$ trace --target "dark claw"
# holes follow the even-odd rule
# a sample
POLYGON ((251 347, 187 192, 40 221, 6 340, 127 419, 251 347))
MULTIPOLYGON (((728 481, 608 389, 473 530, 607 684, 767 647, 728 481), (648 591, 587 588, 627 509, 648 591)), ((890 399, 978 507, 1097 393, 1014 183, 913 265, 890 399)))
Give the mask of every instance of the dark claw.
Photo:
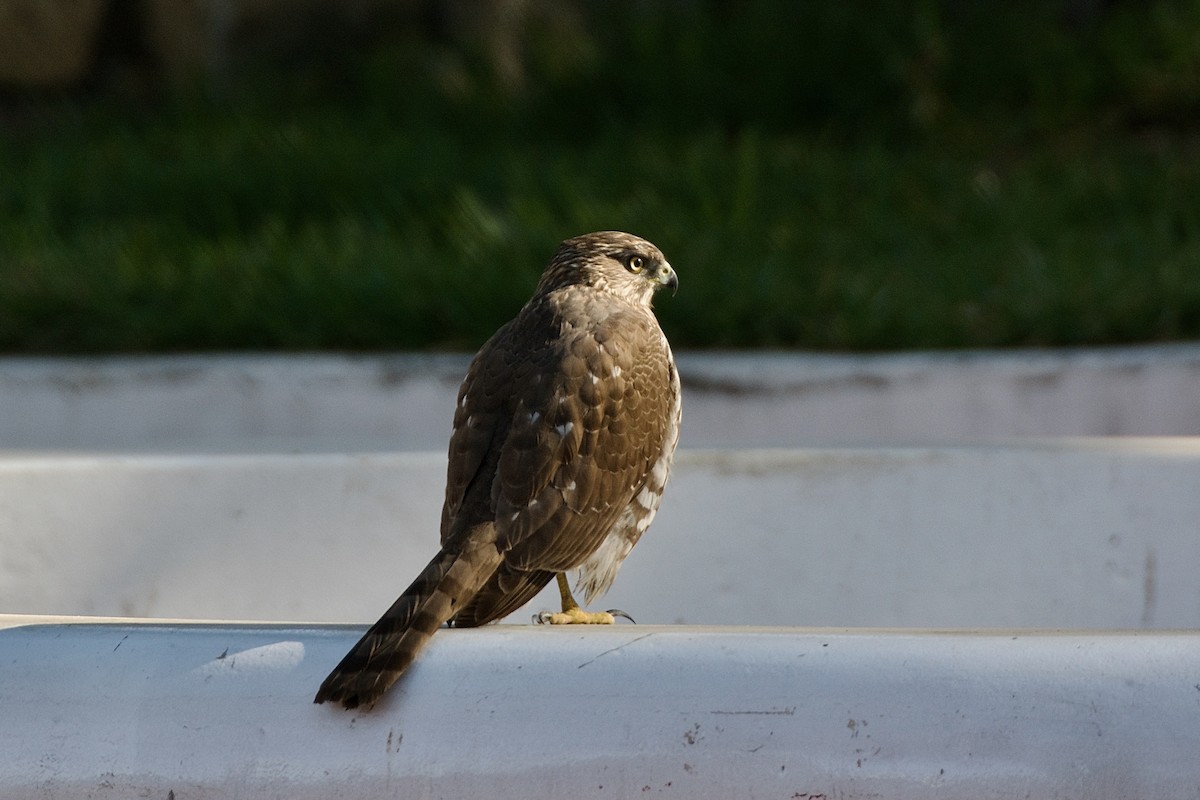
POLYGON ((628 613, 618 609, 608 609, 607 613, 611 614, 614 617, 621 617, 626 619, 632 623, 636 625, 636 622, 628 613))

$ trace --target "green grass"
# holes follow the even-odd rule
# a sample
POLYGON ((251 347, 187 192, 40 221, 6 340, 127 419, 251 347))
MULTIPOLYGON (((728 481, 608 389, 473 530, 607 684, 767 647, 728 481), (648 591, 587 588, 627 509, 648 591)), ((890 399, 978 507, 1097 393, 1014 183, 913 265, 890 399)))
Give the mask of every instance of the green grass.
MULTIPOLYGON (((41 100, 22 107, 23 123, 0 135, 0 352, 79 353, 238 349, 474 348, 525 301, 554 245, 567 236, 604 227, 631 230, 659 243, 680 273, 680 292, 657 302, 661 319, 676 347, 797 347, 841 350, 1099 344, 1196 338, 1200 333, 1200 146, 1195 131, 1174 125, 1147 132, 1120 115, 1175 114, 1181 92, 1123 97, 1097 87, 1077 60, 1063 65, 1082 99, 1069 104, 1053 93, 1021 115, 963 93, 959 72, 942 66, 934 80, 882 45, 881 63, 894 65, 879 88, 864 74, 845 77, 846 99, 809 93, 827 124, 802 124, 810 112, 781 112, 772 104, 786 88, 779 79, 721 95, 717 108, 698 112, 696 96, 672 99, 667 78, 701 68, 704 43, 721 37, 713 30, 669 40, 679 50, 661 82, 637 68, 665 33, 650 19, 646 43, 630 38, 630 69, 547 75, 526 100, 498 103, 483 77, 451 97, 432 80, 416 83, 422 101, 396 95, 404 60, 385 48, 352 66, 348 85, 318 69, 284 85, 269 77, 215 101, 184 92, 152 103, 41 100), (898 107, 936 115, 897 122, 898 107), (872 112, 886 116, 875 129, 859 129, 872 112)), ((1038 94, 1018 53, 1012 92, 1038 94)), ((957 27, 934 36, 944 50, 967 33, 957 27)), ((911 47, 930 48, 918 19, 911 47)), ((1135 78, 1162 85, 1162 74, 1132 71, 1135 78)), ((710 69, 696 93, 727 74, 710 69)), ((747 67, 769 76, 768 58, 747 67)))

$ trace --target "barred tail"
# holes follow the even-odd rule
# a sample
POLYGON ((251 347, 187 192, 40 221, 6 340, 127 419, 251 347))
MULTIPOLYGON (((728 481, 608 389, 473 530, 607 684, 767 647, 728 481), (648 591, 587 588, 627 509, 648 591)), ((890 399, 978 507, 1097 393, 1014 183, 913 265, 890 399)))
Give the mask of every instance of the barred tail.
POLYGON ((489 541, 469 546, 459 553, 440 551, 411 585, 364 635, 323 682, 314 699, 314 703, 339 702, 348 709, 375 702, 404 672, 440 626, 468 602, 500 565, 501 556, 494 543, 489 541))

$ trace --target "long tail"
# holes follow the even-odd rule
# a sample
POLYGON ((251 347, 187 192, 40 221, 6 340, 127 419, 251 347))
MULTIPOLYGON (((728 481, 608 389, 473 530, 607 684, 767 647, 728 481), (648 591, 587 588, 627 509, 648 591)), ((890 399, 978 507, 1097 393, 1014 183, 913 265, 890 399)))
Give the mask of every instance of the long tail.
POLYGON ((348 709, 375 702, 404 672, 440 626, 468 602, 500 565, 501 556, 493 541, 486 541, 466 548, 460 552, 441 551, 407 589, 349 652, 323 682, 314 699, 314 703, 339 702, 348 709))

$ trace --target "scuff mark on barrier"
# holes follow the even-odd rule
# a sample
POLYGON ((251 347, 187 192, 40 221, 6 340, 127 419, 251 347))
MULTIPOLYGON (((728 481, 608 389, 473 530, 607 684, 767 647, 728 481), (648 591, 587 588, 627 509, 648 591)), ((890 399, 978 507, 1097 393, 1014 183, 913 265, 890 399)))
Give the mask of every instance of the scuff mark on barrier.
POLYGON ((578 665, 576 669, 581 669, 593 663, 597 660, 602 657, 618 651, 635 643, 654 635, 653 633, 648 633, 617 646, 604 651, 598 654, 593 658, 578 665))

